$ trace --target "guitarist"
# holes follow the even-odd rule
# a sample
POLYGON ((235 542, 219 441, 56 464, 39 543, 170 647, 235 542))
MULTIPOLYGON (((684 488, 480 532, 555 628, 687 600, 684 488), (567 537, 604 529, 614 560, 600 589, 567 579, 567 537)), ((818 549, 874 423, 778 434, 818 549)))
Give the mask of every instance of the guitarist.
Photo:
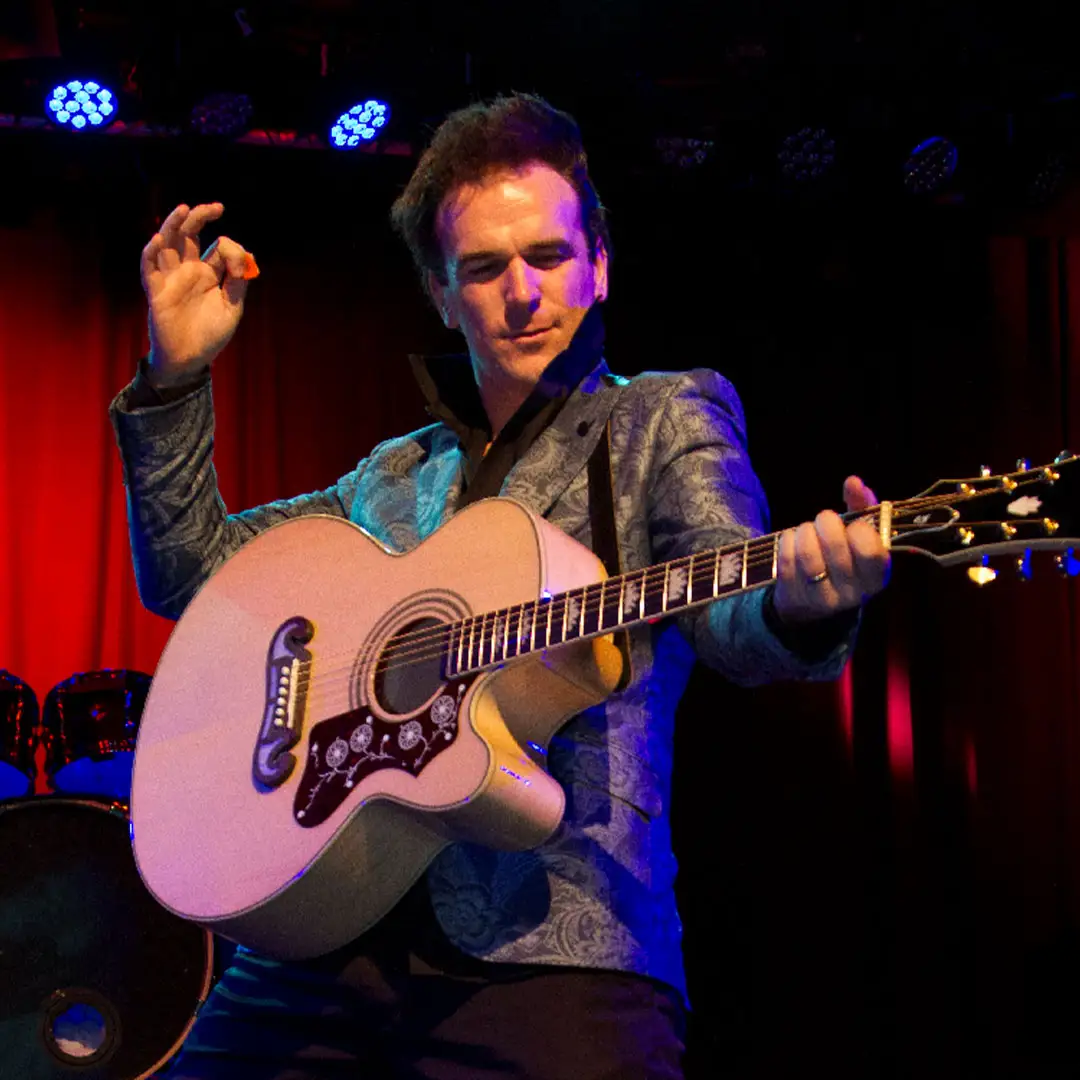
MULTIPOLYGON (((589 460, 610 423, 615 539, 626 570, 760 535, 766 524, 766 500, 747 458, 741 405, 731 385, 711 369, 614 379, 605 366, 600 308, 609 291, 609 234, 575 121, 537 97, 517 95, 455 111, 438 129, 391 213, 443 321, 465 338, 466 357, 414 365, 436 423, 383 444, 328 489, 230 516, 219 498, 209 458, 214 433, 209 368, 239 324, 254 260, 226 236, 200 256, 199 230, 223 214, 222 204, 176 207, 143 250, 141 272, 150 312, 150 353, 111 409, 128 485, 131 538, 141 598, 154 611, 174 619, 210 573, 249 538, 274 523, 309 512, 347 516, 393 550, 410 550, 466 503, 501 493, 516 498, 583 543, 590 543, 589 460)), ((566 817, 552 838, 533 852, 501 853, 464 843, 448 847, 393 912, 349 946, 313 961, 278 963, 241 947, 198 1020, 173 1075, 181 1080, 260 1080, 365 1076, 600 1078, 680 1077, 685 992, 668 815, 674 712, 696 656, 742 685, 787 678, 834 679, 851 651, 860 606, 888 580, 889 557, 875 529, 828 511, 782 535, 776 584, 699 608, 681 618, 632 631, 630 684, 563 727, 550 747, 549 769, 566 790, 566 817)), ((874 493, 852 476, 843 489, 849 510, 875 504, 874 493)))

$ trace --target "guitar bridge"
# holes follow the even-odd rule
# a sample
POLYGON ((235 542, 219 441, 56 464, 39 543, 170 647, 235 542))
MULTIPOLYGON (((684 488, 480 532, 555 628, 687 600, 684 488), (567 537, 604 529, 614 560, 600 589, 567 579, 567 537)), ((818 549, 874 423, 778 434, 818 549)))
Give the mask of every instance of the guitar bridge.
POLYGON ((296 759, 290 751, 301 738, 312 655, 304 646, 314 638, 314 625, 305 618, 297 616, 284 623, 275 634, 268 651, 266 677, 266 696, 262 721, 253 756, 253 779, 257 787, 272 790, 284 783, 295 769, 296 759))

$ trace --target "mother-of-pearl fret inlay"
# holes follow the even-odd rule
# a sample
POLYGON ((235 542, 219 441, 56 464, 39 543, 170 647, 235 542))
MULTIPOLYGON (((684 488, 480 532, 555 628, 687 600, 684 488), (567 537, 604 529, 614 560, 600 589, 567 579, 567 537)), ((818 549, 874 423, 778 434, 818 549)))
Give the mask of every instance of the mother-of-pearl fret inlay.
POLYGON ((641 588, 639 583, 635 582, 626 582, 622 607, 622 614, 624 619, 633 617, 637 610, 641 593, 641 588))
POLYGON ((667 586, 667 596, 668 604, 683 598, 685 594, 688 580, 688 574, 686 569, 680 568, 675 568, 670 570, 667 586))
POLYGON ((567 610, 566 619, 567 625, 571 630, 578 623, 581 613, 581 608, 579 599, 575 597, 569 597, 567 601, 567 610))
POLYGON ((730 553, 720 557, 719 586, 725 586, 733 584, 741 580, 742 570, 742 553, 730 553))

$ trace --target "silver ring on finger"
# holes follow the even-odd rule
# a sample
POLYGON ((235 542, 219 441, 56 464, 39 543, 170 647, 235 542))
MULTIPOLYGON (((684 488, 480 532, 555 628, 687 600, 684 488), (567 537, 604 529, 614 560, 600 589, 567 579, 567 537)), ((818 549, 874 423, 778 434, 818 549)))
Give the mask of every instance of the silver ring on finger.
POLYGON ((811 585, 817 585, 821 584, 827 580, 829 576, 828 569, 824 569, 820 572, 807 578, 807 583, 811 585))

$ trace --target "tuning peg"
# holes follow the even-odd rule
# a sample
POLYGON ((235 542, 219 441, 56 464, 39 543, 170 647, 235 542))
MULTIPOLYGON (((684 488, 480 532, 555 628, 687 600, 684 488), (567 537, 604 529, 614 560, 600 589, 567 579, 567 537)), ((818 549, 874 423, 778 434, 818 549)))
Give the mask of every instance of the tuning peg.
POLYGON ((1068 548, 1065 553, 1055 556, 1054 561, 1056 568, 1063 577, 1075 577, 1080 576, 1080 561, 1075 556, 1073 548, 1068 548))
POLYGON ((1016 467, 1017 471, 1028 471, 1030 468, 1030 464, 1028 458, 1021 458, 1017 460, 1016 467))
POLYGON ((995 580, 997 576, 996 570, 989 566, 989 557, 984 554, 979 565, 969 567, 967 572, 970 580, 977 585, 982 586, 995 580))
POLYGON ((987 478, 993 475, 993 469, 989 466, 984 464, 980 466, 979 473, 982 478, 987 478))
POLYGON ((1031 548, 1025 550, 1023 554, 1016 559, 1015 566, 1017 577, 1024 582, 1029 582, 1032 576, 1031 567, 1031 548))
POLYGON ((1054 459, 1054 464, 1061 464, 1072 458, 1074 456, 1069 450, 1062 450, 1054 459))

